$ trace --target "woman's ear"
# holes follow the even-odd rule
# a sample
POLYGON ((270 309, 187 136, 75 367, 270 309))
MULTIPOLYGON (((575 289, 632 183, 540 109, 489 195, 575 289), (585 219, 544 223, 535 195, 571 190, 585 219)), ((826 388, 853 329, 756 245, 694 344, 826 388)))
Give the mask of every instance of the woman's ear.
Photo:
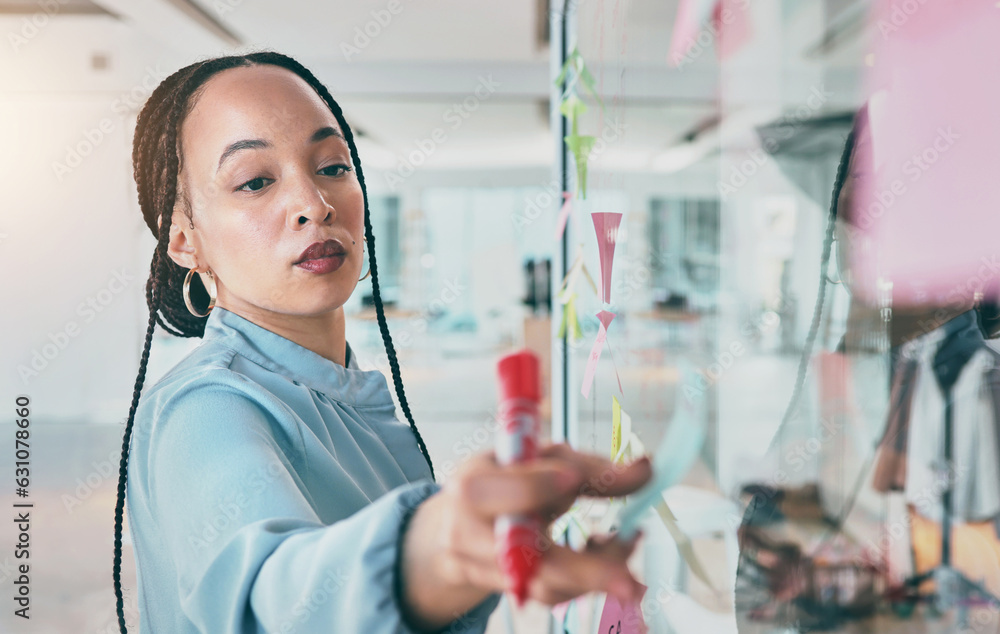
POLYGON ((179 209, 175 209, 171 217, 171 225, 169 229, 169 240, 167 250, 168 255, 178 266, 188 269, 196 269, 198 265, 196 254, 196 249, 193 242, 193 230, 189 228, 189 217, 179 209))

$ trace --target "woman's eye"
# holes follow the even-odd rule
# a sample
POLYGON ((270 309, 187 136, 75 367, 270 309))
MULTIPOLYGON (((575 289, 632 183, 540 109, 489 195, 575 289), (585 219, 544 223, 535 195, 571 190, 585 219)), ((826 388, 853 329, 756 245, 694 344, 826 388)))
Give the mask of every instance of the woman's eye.
POLYGON ((271 180, 263 177, 258 177, 245 182, 244 184, 237 188, 237 191, 258 191, 264 187, 266 183, 264 182, 271 180))
POLYGON ((323 168, 319 171, 325 175, 330 176, 339 176, 351 171, 353 170, 350 166, 343 164, 335 164, 323 168), (331 169, 334 173, 330 173, 331 169))

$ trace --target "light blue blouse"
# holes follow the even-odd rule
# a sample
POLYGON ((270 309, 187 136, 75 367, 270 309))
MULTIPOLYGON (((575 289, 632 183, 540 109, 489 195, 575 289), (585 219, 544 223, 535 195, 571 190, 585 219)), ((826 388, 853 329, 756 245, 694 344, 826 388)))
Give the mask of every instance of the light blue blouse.
MULTIPOLYGON (((212 634, 415 633, 401 617, 395 583, 398 545, 410 513, 438 489, 409 425, 399 421, 383 373, 360 370, 352 357, 346 368, 217 305, 208 317, 203 341, 154 385, 144 390, 135 416, 127 482, 127 511, 137 570, 140 625, 143 634, 212 634)), ((482 633, 501 596, 495 592, 444 630, 456 633, 482 633)))

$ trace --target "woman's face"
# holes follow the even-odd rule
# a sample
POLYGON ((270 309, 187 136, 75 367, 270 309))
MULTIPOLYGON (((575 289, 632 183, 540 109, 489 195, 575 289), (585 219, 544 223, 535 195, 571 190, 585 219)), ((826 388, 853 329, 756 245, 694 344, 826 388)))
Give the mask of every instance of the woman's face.
POLYGON ((217 285, 217 305, 244 315, 268 312, 302 316, 324 314, 342 306, 354 290, 364 263, 364 198, 353 166, 349 149, 333 114, 310 86, 294 73, 279 67, 264 65, 224 70, 207 81, 180 130, 181 165, 178 188, 186 194, 194 226, 191 230, 183 203, 179 202, 173 214, 169 252, 174 261, 185 268, 212 269, 217 285), (326 266, 341 265, 329 272, 315 264, 298 265, 304 251, 316 242, 338 239, 345 255, 325 261, 326 266))

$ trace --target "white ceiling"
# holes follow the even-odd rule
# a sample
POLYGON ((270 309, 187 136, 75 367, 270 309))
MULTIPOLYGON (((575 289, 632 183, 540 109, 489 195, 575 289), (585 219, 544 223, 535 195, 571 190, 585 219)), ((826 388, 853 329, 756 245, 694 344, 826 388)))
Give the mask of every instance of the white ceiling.
MULTIPOLYGON (((439 126, 448 131, 448 142, 437 147, 425 166, 445 168, 549 165, 554 149, 547 110, 551 86, 549 49, 540 41, 539 8, 536 1, 472 2, 457 0, 342 0, 334 2, 238 0, 93 0, 93 4, 114 15, 52 15, 53 24, 12 61, 32 67, 32 73, 0 68, 0 80, 14 78, 23 91, 44 90, 63 79, 68 89, 121 90, 113 76, 86 68, 94 52, 109 54, 120 87, 134 86, 144 64, 155 62, 170 71, 195 59, 235 51, 269 48, 296 56, 331 88, 353 126, 365 134, 365 160, 377 167, 390 167, 439 126), (483 76, 500 85, 454 130, 443 119, 450 108, 470 96, 483 76), (84 72, 66 72, 69 55, 84 72)), ((657 155, 717 113, 721 70, 713 50, 707 50, 680 71, 665 64, 678 0, 579 0, 576 4, 578 41, 605 101, 604 120, 623 119, 630 128, 601 161, 620 161, 623 169, 650 169, 657 155)), ((755 8, 755 14, 782 26, 781 49, 781 95, 763 94, 759 114, 745 118, 748 124, 777 115, 819 78, 837 93, 828 108, 852 104, 858 93, 857 79, 868 39, 857 31, 819 54, 805 55, 823 40, 830 16, 816 16, 818 3, 761 0, 774 6, 777 13, 755 8)), ((599 131, 603 119, 594 104, 584 121, 584 133, 599 131)), ((22 0, 0 0, 0 14, 26 6, 22 0)), ((756 26, 753 41, 771 46, 773 37, 756 26)), ((836 18, 851 0, 829 0, 836 18)), ((0 15, 0 23, 16 27, 22 19, 0 15)), ((756 69, 749 64, 743 78, 753 83, 756 69)))

